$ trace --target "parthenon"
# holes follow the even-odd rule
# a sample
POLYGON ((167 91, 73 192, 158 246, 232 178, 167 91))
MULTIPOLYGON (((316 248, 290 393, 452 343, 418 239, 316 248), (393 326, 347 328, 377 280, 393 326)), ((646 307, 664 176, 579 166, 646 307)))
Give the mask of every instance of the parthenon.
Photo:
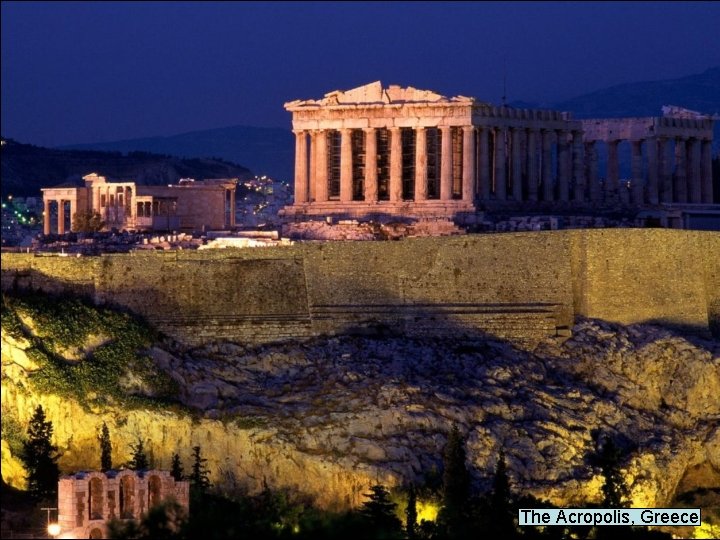
POLYGON ((481 209, 518 207, 557 208, 642 207, 672 203, 713 204, 711 153, 713 119, 699 114, 681 114, 671 109, 660 117, 589 120, 576 120, 567 112, 498 107, 463 96, 448 98, 431 91, 382 85, 379 81, 350 90, 330 92, 321 100, 295 100, 284 105, 293 115, 293 130, 296 136, 294 204, 283 209, 286 217, 291 220, 325 216, 367 218, 387 216, 444 217, 461 223, 481 209), (629 142, 631 153, 631 177, 621 178, 617 147, 624 141, 629 142))

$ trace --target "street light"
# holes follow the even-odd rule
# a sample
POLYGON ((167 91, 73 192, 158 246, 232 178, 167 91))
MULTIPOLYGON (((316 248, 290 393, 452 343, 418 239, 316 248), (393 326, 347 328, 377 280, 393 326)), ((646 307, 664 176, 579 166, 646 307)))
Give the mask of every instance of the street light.
POLYGON ((59 524, 57 523, 50 523, 47 528, 48 532, 48 533, 52 538, 56 538, 60 533, 61 532, 61 528, 59 524))
POLYGON ((58 511, 58 508, 50 507, 40 508, 47 512, 47 531, 49 535, 53 538, 57 537, 61 533, 61 528, 59 524, 55 522, 51 523, 50 520, 50 511, 58 511))

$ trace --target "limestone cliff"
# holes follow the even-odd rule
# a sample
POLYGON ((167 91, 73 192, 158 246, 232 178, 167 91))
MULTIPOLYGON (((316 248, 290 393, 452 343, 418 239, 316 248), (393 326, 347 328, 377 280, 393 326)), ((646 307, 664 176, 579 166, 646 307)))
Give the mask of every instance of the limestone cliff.
POLYGON ((118 340, 123 331, 117 320, 108 328, 77 329, 83 342, 69 348, 45 331, 51 322, 19 301, 3 309, 2 353, 3 479, 13 485, 22 485, 22 472, 14 454, 35 405, 41 402, 53 424, 64 471, 99 466, 97 430, 104 420, 110 426, 116 465, 129 459, 129 445, 141 437, 148 441, 154 465, 166 468, 177 450, 188 466, 191 446, 201 445, 216 484, 257 489, 263 486, 287 486, 314 494, 319 505, 327 507, 358 504, 370 482, 393 484, 421 478, 439 464, 447 430, 456 423, 467 436, 468 459, 477 483, 485 486, 501 447, 505 449, 512 482, 520 489, 561 504, 582 504, 598 499, 601 479, 589 460, 599 433, 613 435, 628 453, 625 469, 635 505, 661 506, 672 499, 677 487, 720 487, 720 344, 645 325, 624 326, 587 319, 576 322, 571 339, 547 338, 531 353, 483 336, 452 343, 432 338, 336 336, 253 348, 226 342, 191 349, 172 341, 155 338, 143 341, 140 353, 112 378, 97 382, 74 371, 55 389, 41 374, 57 361, 90 369, 98 360, 97 350, 118 340), (74 381, 85 389, 76 393, 66 384, 74 381), (700 481, 689 472, 703 470, 700 481))

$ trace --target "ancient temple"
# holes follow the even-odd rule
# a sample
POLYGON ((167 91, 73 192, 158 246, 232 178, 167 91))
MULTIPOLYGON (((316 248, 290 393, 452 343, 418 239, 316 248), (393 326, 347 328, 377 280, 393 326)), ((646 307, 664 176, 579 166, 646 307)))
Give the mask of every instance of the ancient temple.
POLYGON ((294 204, 283 210, 289 221, 325 216, 367 219, 397 216, 452 219, 459 223, 470 222, 478 210, 493 208, 556 208, 641 207, 667 203, 711 204, 713 200, 711 166, 712 118, 688 111, 671 111, 661 117, 593 120, 576 120, 567 112, 498 107, 463 96, 449 98, 430 91, 390 86, 385 89, 379 81, 347 91, 333 91, 318 100, 295 100, 284 105, 291 114, 296 140, 294 204), (630 144, 632 156, 631 177, 620 178, 618 152, 619 144, 630 144), (599 145, 605 162, 599 164, 599 145))

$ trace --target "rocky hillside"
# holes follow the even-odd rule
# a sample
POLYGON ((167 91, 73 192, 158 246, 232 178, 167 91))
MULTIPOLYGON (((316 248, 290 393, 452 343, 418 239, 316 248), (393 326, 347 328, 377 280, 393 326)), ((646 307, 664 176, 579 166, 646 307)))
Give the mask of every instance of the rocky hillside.
POLYGON ((51 149, 21 143, 3 138, 1 167, 2 195, 12 194, 18 196, 39 196, 41 187, 49 187, 69 181, 79 181, 81 177, 93 171, 111 178, 131 179, 140 184, 162 184, 174 183, 181 178, 193 178, 197 179, 238 177, 243 179, 252 176, 247 168, 219 158, 202 158, 184 159, 167 155, 137 151, 124 154, 118 151, 65 150, 51 149))
POLYGON ((478 486, 486 486, 501 449, 505 451, 514 487, 559 504, 582 504, 599 500, 600 475, 589 460, 601 433, 614 437, 626 453, 625 471, 635 506, 664 506, 682 491, 720 487, 720 345, 645 325, 624 327, 595 320, 578 320, 571 338, 546 339, 533 352, 522 352, 502 340, 482 339, 457 343, 392 335, 382 338, 339 336, 254 348, 227 342, 191 349, 149 333, 131 318, 75 302, 67 305, 35 297, 5 299, 2 321, 3 419, 2 474, 6 483, 22 484, 22 471, 15 456, 25 426, 36 404, 42 403, 53 422, 63 470, 99 467, 96 432, 104 420, 111 429, 117 465, 129 459, 129 443, 146 438, 156 465, 168 469, 172 453, 178 450, 187 463, 192 445, 201 445, 217 485, 254 488, 286 486, 312 494, 320 506, 339 507, 358 504, 369 484, 378 480, 392 485, 412 481, 421 483, 441 465, 441 452, 451 425, 458 425, 467 438, 468 461, 478 486))

